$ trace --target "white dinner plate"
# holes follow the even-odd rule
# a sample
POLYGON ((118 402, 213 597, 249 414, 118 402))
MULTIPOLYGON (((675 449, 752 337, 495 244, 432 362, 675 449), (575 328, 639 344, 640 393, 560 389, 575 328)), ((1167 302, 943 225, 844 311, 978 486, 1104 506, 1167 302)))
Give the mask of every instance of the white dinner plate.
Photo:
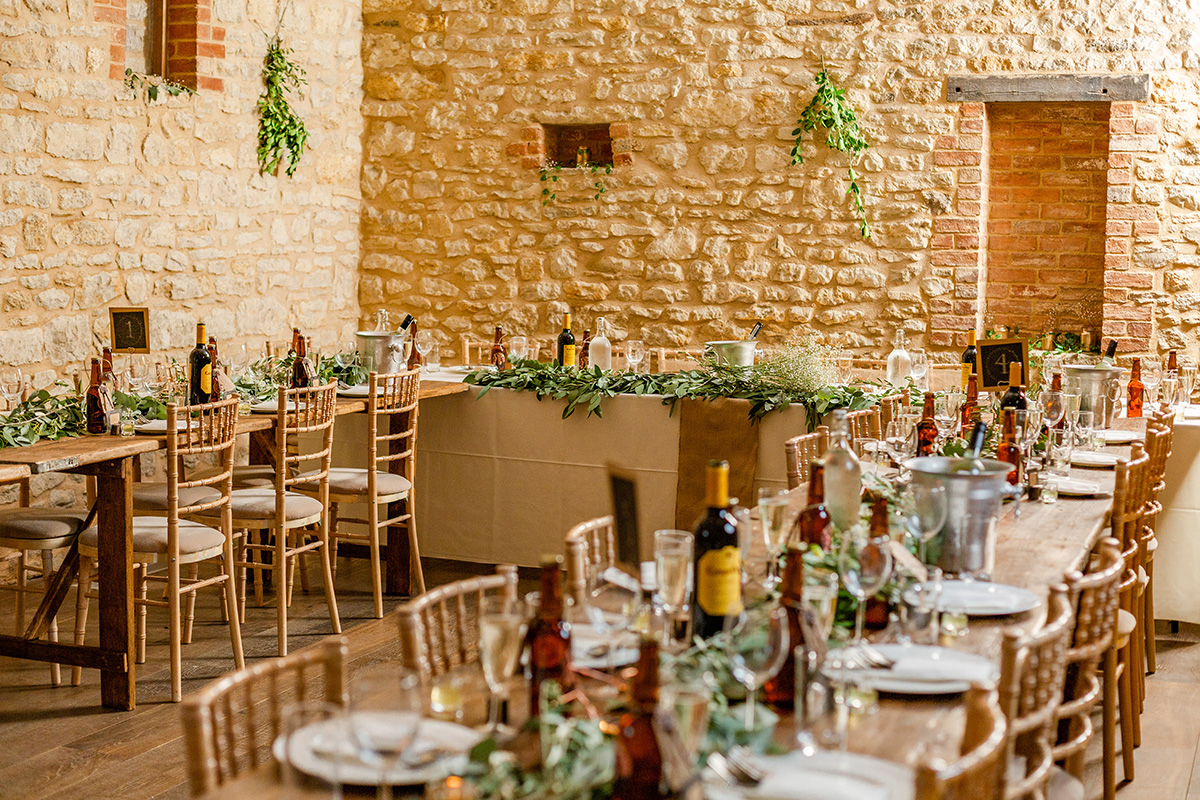
MULTIPOLYGON (((340 396, 350 398, 366 398, 369 393, 369 384, 361 384, 344 388, 339 388, 336 393, 340 396)), ((381 387, 377 387, 377 394, 378 394, 381 387)))
POLYGON ((614 636, 606 633, 602 634, 590 625, 575 623, 571 627, 572 643, 572 661, 575 666, 593 669, 602 669, 628 666, 637 662, 639 653, 638 648, 629 644, 630 639, 621 639, 622 643, 610 651, 606 650, 614 636))
POLYGON ((707 800, 733 800, 740 797, 749 800, 912 800, 915 793, 915 775, 911 766, 851 752, 817 750, 810 755, 797 751, 777 756, 762 756, 757 759, 767 773, 763 781, 753 787, 729 787, 725 785, 706 785, 703 792, 707 800))
POLYGON ((1110 492, 1102 491, 1098 483, 1091 481, 1073 478, 1054 478, 1059 496, 1068 497, 1089 497, 1106 495, 1110 492))
MULTIPOLYGON (((375 786, 379 784, 380 773, 378 768, 361 760, 349 735, 346 719, 333 719, 312 724, 297 731, 291 750, 292 766, 304 773, 329 781, 339 780, 346 785, 375 786)), ((421 753, 443 748, 454 753, 431 763, 414 767, 406 765, 403 758, 387 774, 387 782, 396 786, 421 784, 460 772, 466 767, 470 749, 481 740, 482 734, 464 726, 449 722, 427 718, 421 720, 416 740, 406 755, 408 759, 420 761, 421 753)), ((277 761, 284 761, 284 738, 280 737, 274 741, 272 751, 277 761)))
POLYGON ((1200 406, 1191 405, 1183 409, 1182 418, 1186 420, 1195 420, 1200 419, 1200 406))
POLYGON ((1105 440, 1109 444, 1127 444, 1144 439, 1143 436, 1135 431, 1114 429, 1105 429, 1094 433, 1105 440))
MULTIPOLYGON (((278 412, 278 398, 273 398, 251 405, 251 411, 257 413, 268 413, 273 414, 278 412)), ((292 404, 298 408, 299 402, 294 400, 292 404)))
MULTIPOLYGON (((1036 594, 1020 587, 980 580, 965 581, 957 580, 947 580, 942 583, 941 601, 946 607, 961 608, 970 616, 984 617, 989 616, 1004 616, 1022 613, 1036 608, 1042 603, 1036 594)), ((915 605, 919 602, 914 591, 910 589, 904 596, 906 602, 915 605)))
POLYGON ((1072 453, 1071 460, 1071 464, 1075 466, 1095 468, 1110 469, 1115 468, 1118 460, 1117 456, 1111 453, 1092 451, 1077 451, 1072 453))
POLYGON ((467 374, 479 371, 495 371, 495 367, 489 364, 487 365, 458 365, 442 367, 442 371, 455 374, 467 374))
MULTIPOLYGON (((156 419, 143 422, 135 423, 134 427, 135 433, 150 435, 164 435, 167 431, 167 420, 163 419, 156 419)), ((199 420, 190 420, 190 427, 194 429, 200 426, 199 420)), ((176 421, 176 430, 183 427, 178 419, 176 421)))
MULTIPOLYGON (((880 653, 895 662, 891 668, 863 668, 848 670, 845 677, 881 692, 916 695, 954 694, 965 692, 972 683, 998 680, 998 668, 992 661, 977 655, 946 647, 922 645, 878 644, 871 646, 880 653)), ((834 650, 828 653, 826 664, 838 652, 834 650)))

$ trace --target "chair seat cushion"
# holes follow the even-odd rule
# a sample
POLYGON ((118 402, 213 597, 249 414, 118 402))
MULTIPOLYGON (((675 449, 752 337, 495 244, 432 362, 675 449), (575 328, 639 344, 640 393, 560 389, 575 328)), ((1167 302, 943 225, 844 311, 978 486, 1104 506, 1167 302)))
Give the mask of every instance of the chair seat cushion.
MULTIPOLYGON (((133 483, 132 494, 133 507, 135 511, 144 511, 167 513, 167 483, 133 483)), ((179 507, 189 507, 219 500, 221 496, 220 492, 210 487, 201 486, 179 489, 179 507)))
POLYGON ((1133 614, 1123 609, 1118 610, 1117 635, 1130 635, 1136 629, 1136 620, 1133 614))
MULTIPOLYGON (((367 470, 356 468, 331 468, 329 472, 329 489, 331 493, 343 495, 365 495, 367 491, 367 470)), ((397 495, 407 493, 412 487, 411 482, 405 477, 385 472, 377 472, 377 495, 397 495)), ((307 483, 296 484, 296 488, 314 491, 318 489, 318 482, 314 481, 307 483)), ((310 472, 298 475, 302 478, 315 473, 310 472)))
POLYGON ((247 488, 274 487, 275 473, 273 466, 268 465, 235 465, 233 469, 233 485, 234 489, 247 488))
POLYGON ((14 508, 0 510, 0 539, 14 539, 35 541, 62 538, 76 535, 81 531, 87 515, 87 510, 43 508, 14 508))
MULTIPOLYGON (((234 490, 230 496, 232 515, 235 519, 269 520, 275 517, 275 490, 271 488, 247 488, 234 490)), ((291 521, 312 517, 321 514, 323 507, 319 500, 293 492, 286 492, 284 505, 285 519, 291 521)))
MULTIPOLYGON (((168 529, 166 517, 133 517, 132 526, 133 550, 138 553, 166 553, 168 545, 168 529)), ((179 524, 179 551, 182 556, 221 547, 225 540, 221 532, 205 525, 189 520, 181 520, 179 524)), ((80 547, 96 550, 98 541, 98 532, 96 527, 91 527, 80 535, 80 547)))

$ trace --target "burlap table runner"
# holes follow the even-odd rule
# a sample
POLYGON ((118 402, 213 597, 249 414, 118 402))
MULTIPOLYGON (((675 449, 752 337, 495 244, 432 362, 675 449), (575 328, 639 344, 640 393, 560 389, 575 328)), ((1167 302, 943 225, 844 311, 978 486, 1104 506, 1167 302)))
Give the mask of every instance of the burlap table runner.
POLYGON ((684 399, 679 402, 680 425, 675 524, 678 529, 690 530, 705 508, 705 468, 710 459, 723 459, 730 463, 729 489, 731 497, 738 497, 742 505, 753 507, 756 502, 754 494, 754 481, 758 463, 759 432, 749 419, 750 401, 741 399, 719 398, 711 401, 684 399))

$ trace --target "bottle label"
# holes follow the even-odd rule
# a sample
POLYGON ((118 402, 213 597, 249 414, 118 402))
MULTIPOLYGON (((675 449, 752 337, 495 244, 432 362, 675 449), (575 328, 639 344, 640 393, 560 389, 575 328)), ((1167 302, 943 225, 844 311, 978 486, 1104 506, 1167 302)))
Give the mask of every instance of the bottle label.
POLYGON ((741 584, 741 562, 740 550, 734 546, 727 546, 722 548, 705 552, 699 560, 696 579, 696 599, 701 609, 709 616, 725 616, 742 613, 741 584))
POLYGON ((211 394, 212 388, 212 369, 211 364, 202 367, 200 374, 200 391, 206 394, 211 394))
POLYGON ((564 345, 563 350, 563 366, 576 366, 576 345, 564 345))

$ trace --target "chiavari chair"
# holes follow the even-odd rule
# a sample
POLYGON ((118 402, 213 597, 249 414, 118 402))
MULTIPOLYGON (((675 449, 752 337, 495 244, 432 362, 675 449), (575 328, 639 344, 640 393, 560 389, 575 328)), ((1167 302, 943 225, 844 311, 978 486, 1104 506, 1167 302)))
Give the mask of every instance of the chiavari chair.
POLYGON ((788 488, 793 489, 809 481, 811 463, 823 456, 829 445, 829 428, 823 425, 817 427, 812 433, 804 434, 790 438, 784 442, 788 488))
POLYGON ((1163 508, 1159 498, 1165 487, 1166 464, 1171 452, 1174 414, 1169 412, 1160 416, 1156 415, 1148 422, 1145 445, 1150 458, 1148 479, 1149 491, 1148 504, 1141 536, 1142 546, 1142 562, 1145 578, 1141 601, 1144 632, 1144 646, 1146 658, 1146 671, 1152 675, 1156 670, 1156 643, 1154 625, 1154 556, 1158 546, 1158 540, 1155 533, 1158 520, 1163 508))
POLYGON ((851 441, 862 438, 882 439, 884 430, 882 423, 882 412, 878 405, 871 408, 847 412, 851 441))
POLYGON ((996 690, 991 686, 973 685, 965 696, 967 722, 960 749, 960 758, 948 764, 935 765, 927 763, 918 765, 914 800, 977 800, 994 797, 999 782, 1007 728, 1005 719, 997 701, 996 690))
POLYGON ((616 560, 616 546, 614 520, 611 514, 580 523, 569 530, 565 538, 566 562, 566 594, 578 604, 585 603, 588 575, 595 566, 611 566, 616 560))

